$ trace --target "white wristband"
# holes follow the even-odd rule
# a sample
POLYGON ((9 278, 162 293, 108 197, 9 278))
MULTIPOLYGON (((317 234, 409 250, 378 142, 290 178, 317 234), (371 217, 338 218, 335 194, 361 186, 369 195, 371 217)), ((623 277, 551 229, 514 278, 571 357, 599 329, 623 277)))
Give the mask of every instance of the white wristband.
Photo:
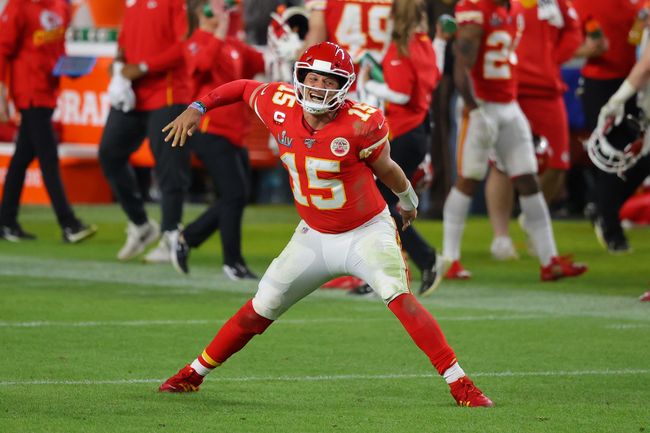
POLYGON ((409 182, 408 188, 404 191, 400 193, 395 193, 399 198, 399 204, 402 209, 406 211, 411 211, 416 209, 419 203, 419 200, 417 195, 411 184, 409 182))
POLYGON ((617 91, 611 96, 610 100, 614 101, 618 101, 624 103, 634 95, 638 90, 626 79, 621 85, 617 91))

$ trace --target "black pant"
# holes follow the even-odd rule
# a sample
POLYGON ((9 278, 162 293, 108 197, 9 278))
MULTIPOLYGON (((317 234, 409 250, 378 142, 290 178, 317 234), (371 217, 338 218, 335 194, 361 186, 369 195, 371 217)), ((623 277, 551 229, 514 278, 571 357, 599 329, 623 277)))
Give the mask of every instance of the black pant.
MULTIPOLYGON (((402 219, 397 209, 398 197, 387 187, 377 180, 379 190, 389 206, 389 210, 396 223, 403 247, 420 270, 430 267, 435 261, 435 251, 422 237, 413 226, 409 226, 406 230, 402 230, 402 219)), ((429 138, 427 128, 424 123, 419 126, 392 140, 390 153, 393 160, 402 168, 409 180, 427 153, 429 138)))
POLYGON ((234 146, 224 137, 208 133, 194 135, 189 142, 190 148, 203 163, 218 192, 218 198, 206 211, 184 229, 184 237, 190 247, 196 247, 201 244, 217 230, 221 229, 221 239, 224 264, 232 266, 236 263, 245 263, 241 253, 241 229, 243 213, 250 191, 250 167, 247 149, 234 146))
POLYGON ((148 220, 144 205, 144 201, 140 193, 134 173, 129 161, 130 155, 137 150, 145 137, 149 138, 151 150, 155 159, 155 169, 161 193, 162 231, 175 230, 182 219, 183 200, 190 183, 189 150, 185 147, 172 148, 169 143, 164 142, 164 134, 160 130, 183 111, 185 106, 177 104, 155 110, 147 111, 132 111, 127 113, 111 108, 101 139, 99 151, 99 159, 104 173, 117 199, 130 220, 139 226, 148 220))
POLYGON ((53 108, 36 107, 20 110, 21 122, 16 143, 15 152, 10 162, 5 181, 2 205, 0 209, 0 225, 13 226, 18 224, 17 220, 20 197, 23 188, 25 176, 28 166, 34 158, 38 158, 43 180, 53 206, 59 224, 62 228, 75 225, 78 221, 66 197, 60 174, 57 144, 51 122, 53 108))
MULTIPOLYGON (((602 223, 604 237, 608 240, 615 238, 620 238, 624 236, 619 217, 620 209, 625 201, 632 195, 637 188, 650 173, 650 163, 647 156, 638 161, 636 165, 624 173, 624 178, 620 178, 617 174, 607 173, 594 168, 594 184, 595 190, 592 196, 602 223)), ((598 80, 585 78, 582 102, 585 118, 585 124, 588 130, 592 131, 596 128, 600 109, 618 89, 624 79, 598 80)), ((625 112, 636 116, 639 112, 636 102, 636 98, 631 98, 626 102, 625 112)), ((609 140, 620 149, 626 145, 625 139, 610 135, 609 140)))

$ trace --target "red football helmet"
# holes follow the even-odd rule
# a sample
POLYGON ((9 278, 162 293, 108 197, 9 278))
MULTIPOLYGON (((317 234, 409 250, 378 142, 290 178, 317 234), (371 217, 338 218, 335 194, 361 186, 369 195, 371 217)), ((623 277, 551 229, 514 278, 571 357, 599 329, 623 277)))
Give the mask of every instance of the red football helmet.
POLYGON ((323 42, 312 46, 305 51, 295 64, 294 71, 294 85, 298 102, 302 105, 304 110, 312 114, 320 114, 338 109, 343 103, 349 90, 355 79, 354 67, 350 55, 341 47, 333 43, 323 42), (315 72, 336 78, 340 85, 339 89, 325 89, 311 87, 303 84, 304 79, 308 72, 315 72), (306 92, 313 89, 321 92, 325 90, 325 95, 322 101, 318 101, 305 97, 306 92))

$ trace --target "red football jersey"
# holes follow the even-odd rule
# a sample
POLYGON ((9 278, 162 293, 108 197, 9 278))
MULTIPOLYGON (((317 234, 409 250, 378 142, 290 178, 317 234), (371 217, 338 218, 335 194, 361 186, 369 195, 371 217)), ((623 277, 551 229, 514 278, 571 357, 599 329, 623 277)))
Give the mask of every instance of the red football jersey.
POLYGON ((257 114, 277 141, 281 160, 289 175, 297 211, 309 226, 322 233, 341 233, 357 228, 378 214, 387 206, 378 190, 371 170, 367 163, 376 160, 388 139, 388 128, 382 113, 377 108, 347 100, 340 109, 336 118, 320 130, 313 130, 304 120, 302 107, 298 104, 293 87, 285 83, 268 83, 256 95, 252 104, 257 114))
POLYGON ((518 92, 525 95, 552 96, 562 95, 566 87, 562 80, 560 72, 560 65, 570 59, 581 44, 583 39, 582 30, 577 13, 570 3, 565 0, 556 0, 555 17, 547 19, 540 19, 538 5, 535 1, 528 6, 522 3, 526 27, 517 50, 519 62, 518 69, 518 92))
POLYGON ((17 0, 10 0, 0 16, 0 81, 6 83, 8 71, 10 75, 10 93, 18 110, 33 107, 56 107, 59 80, 51 74, 58 59, 65 52, 65 34, 70 18, 69 4, 62 0, 45 0, 40 2, 17 0))
POLYGON ((440 76, 436 62, 436 56, 430 38, 424 33, 416 33, 409 42, 409 55, 404 57, 399 55, 397 47, 393 42, 390 46, 382 63, 382 67, 386 83, 391 90, 411 96, 409 102, 405 105, 386 103, 385 112, 391 134, 391 138, 400 136, 418 126, 423 122, 429 109, 433 92, 439 80, 440 76))
POLYGON ((485 101, 494 102, 510 102, 516 98, 516 67, 517 59, 515 51, 519 40, 524 29, 524 20, 520 3, 516 0, 511 1, 510 8, 496 4, 493 0, 462 0, 456 5, 455 16, 459 26, 472 24, 481 26, 483 31, 479 52, 471 74, 475 93, 477 97, 485 101))
MULTIPOLYGON (((223 41, 215 38, 212 33, 197 29, 186 42, 184 52, 192 87, 192 97, 197 98, 207 93, 220 85, 242 78, 251 78, 255 73, 264 71, 264 62, 262 54, 233 37, 228 37, 223 41)), ((243 139, 246 127, 246 117, 244 111, 249 109, 244 102, 219 107, 210 111, 202 118, 200 130, 225 137, 234 145, 243 146, 243 139)))
POLYGON ((392 0, 308 0, 304 3, 309 10, 319 10, 324 12, 328 41, 335 43, 347 50, 356 64, 365 50, 372 52, 377 60, 381 60, 390 36, 388 25, 392 0))

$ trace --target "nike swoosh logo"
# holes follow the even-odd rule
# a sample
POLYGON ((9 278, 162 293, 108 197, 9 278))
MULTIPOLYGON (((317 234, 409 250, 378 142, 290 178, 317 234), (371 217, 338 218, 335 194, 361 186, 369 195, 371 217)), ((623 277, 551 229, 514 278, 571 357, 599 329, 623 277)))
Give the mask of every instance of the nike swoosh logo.
POLYGON ((391 60, 390 63, 391 66, 396 66, 402 63, 401 62, 400 60, 391 60))
POLYGON ((381 120, 383 121, 379 124, 378 129, 381 129, 383 126, 385 122, 385 118, 381 120))
POLYGON ((267 84, 260 93, 260 96, 265 94, 265 93, 267 90, 269 86, 267 84))

